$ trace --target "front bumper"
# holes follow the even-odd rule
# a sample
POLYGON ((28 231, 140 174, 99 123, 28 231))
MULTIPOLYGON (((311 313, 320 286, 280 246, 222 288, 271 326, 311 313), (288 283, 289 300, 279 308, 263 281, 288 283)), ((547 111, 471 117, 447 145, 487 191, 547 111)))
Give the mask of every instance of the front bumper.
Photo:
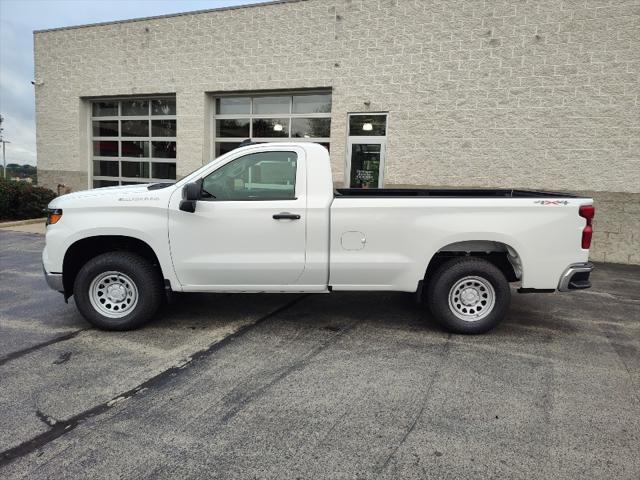
POLYGON ((46 282, 48 286, 52 289, 61 293, 64 293, 63 279, 63 275, 60 273, 51 273, 47 272, 43 265, 43 270, 46 282))
POLYGON ((587 263, 571 264, 564 272, 560 278, 558 286, 558 291, 563 292, 574 290, 590 288, 592 283, 589 281, 590 274, 594 267, 592 263, 588 262, 587 263))

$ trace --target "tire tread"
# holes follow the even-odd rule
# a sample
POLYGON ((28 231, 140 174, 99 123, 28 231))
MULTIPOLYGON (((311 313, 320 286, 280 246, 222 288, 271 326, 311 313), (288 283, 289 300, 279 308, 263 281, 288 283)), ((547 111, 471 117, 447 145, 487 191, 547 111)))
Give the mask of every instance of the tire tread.
POLYGON ((97 256, 88 261, 79 271, 74 283, 74 296, 77 307, 83 316, 91 323, 100 329, 121 331, 135 329, 150 320, 156 313, 163 300, 163 287, 162 278, 156 267, 143 257, 132 252, 112 251, 97 256), (108 270, 118 270, 131 276, 138 289, 138 304, 134 310, 125 317, 114 319, 103 316, 92 307, 89 298, 88 288, 93 278, 99 273, 108 270))
POLYGON ((486 332, 496 326, 505 317, 509 307, 510 299, 510 289, 509 284, 502 271, 490 262, 484 259, 476 257, 458 257, 443 263, 427 280, 427 288, 426 297, 427 307, 438 323, 451 332, 465 334, 477 334, 486 332), (448 302, 450 288, 457 279, 474 274, 483 277, 491 282, 494 288, 496 297, 494 308, 488 316, 474 322, 467 322, 456 317, 451 311, 448 302))

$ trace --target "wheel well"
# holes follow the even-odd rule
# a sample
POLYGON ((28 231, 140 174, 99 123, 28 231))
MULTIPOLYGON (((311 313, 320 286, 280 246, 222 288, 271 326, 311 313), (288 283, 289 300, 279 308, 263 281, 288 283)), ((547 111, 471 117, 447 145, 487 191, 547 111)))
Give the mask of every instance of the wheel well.
POLYGON ((65 292, 65 298, 71 296, 75 279, 80 269, 91 259, 104 253, 115 251, 124 251, 136 253, 151 262, 158 270, 161 275, 161 268, 157 257, 154 251, 146 242, 132 237, 122 236, 96 236, 82 239, 75 242, 66 251, 63 262, 63 284, 65 292))
POLYGON ((485 241, 466 241, 453 243, 442 248, 433 256, 429 264, 425 273, 425 279, 428 279, 431 274, 444 263, 452 258, 464 256, 471 256, 485 259, 501 270, 508 282, 514 282, 519 280, 522 276, 522 270, 520 258, 513 248, 501 242, 485 241))

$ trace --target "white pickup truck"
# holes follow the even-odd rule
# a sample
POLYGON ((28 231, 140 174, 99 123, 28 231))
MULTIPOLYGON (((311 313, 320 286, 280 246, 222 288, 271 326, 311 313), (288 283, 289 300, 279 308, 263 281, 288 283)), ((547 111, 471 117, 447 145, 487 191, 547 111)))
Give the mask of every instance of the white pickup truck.
POLYGON ((496 325, 507 313, 511 295, 510 282, 518 283, 519 293, 564 291, 588 288, 592 266, 588 261, 594 211, 592 199, 543 192, 503 190, 338 189, 334 191, 328 151, 317 143, 255 143, 227 153, 175 183, 102 188, 63 195, 50 202, 43 265, 48 285, 68 298, 73 294, 77 307, 87 320, 102 329, 123 330, 137 327, 153 317, 166 297, 165 290, 180 292, 267 292, 394 291, 415 292, 434 318, 451 331, 462 333, 483 333, 496 325))

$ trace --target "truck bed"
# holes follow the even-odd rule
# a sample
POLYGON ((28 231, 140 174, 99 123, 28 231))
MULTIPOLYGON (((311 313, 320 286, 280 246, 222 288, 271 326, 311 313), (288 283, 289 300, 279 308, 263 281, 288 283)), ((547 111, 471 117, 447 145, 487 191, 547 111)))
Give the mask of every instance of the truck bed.
POLYGON ((430 197, 463 198, 494 198, 498 197, 513 198, 576 198, 576 196, 564 193, 557 193, 542 191, 505 189, 422 189, 400 188, 377 188, 365 189, 343 188, 335 190, 334 197, 430 197))

